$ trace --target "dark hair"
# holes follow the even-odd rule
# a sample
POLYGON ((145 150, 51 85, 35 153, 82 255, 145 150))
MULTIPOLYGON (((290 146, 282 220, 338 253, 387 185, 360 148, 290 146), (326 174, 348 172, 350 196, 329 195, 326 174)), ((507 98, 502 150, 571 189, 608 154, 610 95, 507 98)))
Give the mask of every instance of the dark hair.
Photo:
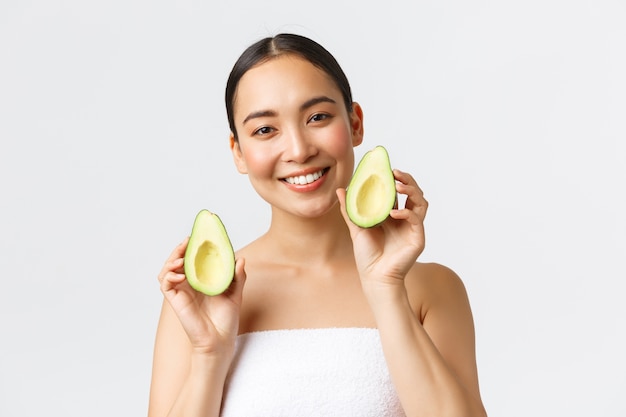
POLYGON ((227 82, 225 96, 226 108, 229 126, 234 138, 238 139, 234 121, 234 106, 235 96, 238 84, 243 75, 253 67, 261 63, 282 55, 289 54, 297 55, 308 61, 328 74, 335 82, 342 94, 347 111, 352 112, 352 95, 349 82, 341 67, 331 53, 318 43, 304 36, 294 34, 284 33, 262 39, 249 46, 242 54, 233 66, 227 82))

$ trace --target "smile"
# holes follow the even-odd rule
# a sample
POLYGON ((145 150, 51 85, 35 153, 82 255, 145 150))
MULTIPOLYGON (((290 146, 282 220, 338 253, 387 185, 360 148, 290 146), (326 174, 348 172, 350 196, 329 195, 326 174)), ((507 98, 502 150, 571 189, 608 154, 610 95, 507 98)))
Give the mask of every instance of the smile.
POLYGON ((328 169, 322 169, 322 170, 312 173, 305 175, 290 177, 284 178, 283 180, 291 184, 298 185, 304 185, 312 183, 316 181, 324 175, 328 169))

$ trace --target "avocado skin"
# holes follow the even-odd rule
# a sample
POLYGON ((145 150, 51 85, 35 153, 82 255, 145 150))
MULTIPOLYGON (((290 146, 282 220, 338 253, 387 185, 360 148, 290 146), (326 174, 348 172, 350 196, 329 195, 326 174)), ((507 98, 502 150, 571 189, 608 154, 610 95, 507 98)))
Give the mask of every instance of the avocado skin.
POLYGON ((195 218, 188 244, 184 257, 184 269, 187 280, 192 288, 204 294, 212 296, 221 294, 229 287, 234 277, 235 261, 234 250, 225 227, 218 215, 202 208, 198 213, 195 218), (207 283, 205 273, 210 275, 210 279, 207 283))
POLYGON ((347 189, 346 198, 346 209, 348 216, 353 223, 362 228, 369 228, 377 226, 387 219, 397 200, 395 181, 387 150, 382 146, 378 145, 363 155, 352 177, 347 189))

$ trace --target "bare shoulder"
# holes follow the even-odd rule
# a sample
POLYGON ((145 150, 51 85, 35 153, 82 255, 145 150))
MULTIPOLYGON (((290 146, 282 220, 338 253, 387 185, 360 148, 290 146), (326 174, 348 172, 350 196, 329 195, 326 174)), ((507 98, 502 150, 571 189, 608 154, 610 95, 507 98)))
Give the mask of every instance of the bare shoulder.
POLYGON ((440 309, 455 310, 461 309, 466 311, 469 307, 469 303, 465 286, 460 276, 452 269, 444 265, 437 263, 425 263, 417 262, 409 272, 405 280, 408 295, 414 310, 423 322, 429 312, 440 309))
POLYGON ((259 250, 263 248, 263 236, 262 236, 248 243, 242 247, 237 249, 235 253, 236 258, 255 259, 259 257, 259 250))
POLYGON ((480 401, 480 394, 476 359, 474 326, 472 313, 465 286, 460 277, 451 269, 443 265, 435 263, 416 263, 406 278, 405 283, 412 307, 421 320, 423 327, 442 356, 471 394, 480 401))

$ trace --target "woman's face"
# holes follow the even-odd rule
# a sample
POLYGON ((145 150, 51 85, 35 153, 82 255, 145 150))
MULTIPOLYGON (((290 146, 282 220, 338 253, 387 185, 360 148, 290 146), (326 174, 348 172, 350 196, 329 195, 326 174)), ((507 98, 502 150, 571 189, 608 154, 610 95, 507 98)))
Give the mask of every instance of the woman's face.
POLYGON ((348 184, 354 168, 354 156, 353 147, 361 143, 363 135, 362 111, 356 102, 352 112, 347 111, 340 91, 333 80, 324 72, 307 61, 295 55, 283 55, 263 63, 249 70, 240 80, 235 97, 234 110, 234 119, 239 138, 237 142, 230 138, 234 157, 239 172, 248 174, 255 191, 276 209, 307 217, 315 217, 325 213, 336 204, 335 190, 348 184))

